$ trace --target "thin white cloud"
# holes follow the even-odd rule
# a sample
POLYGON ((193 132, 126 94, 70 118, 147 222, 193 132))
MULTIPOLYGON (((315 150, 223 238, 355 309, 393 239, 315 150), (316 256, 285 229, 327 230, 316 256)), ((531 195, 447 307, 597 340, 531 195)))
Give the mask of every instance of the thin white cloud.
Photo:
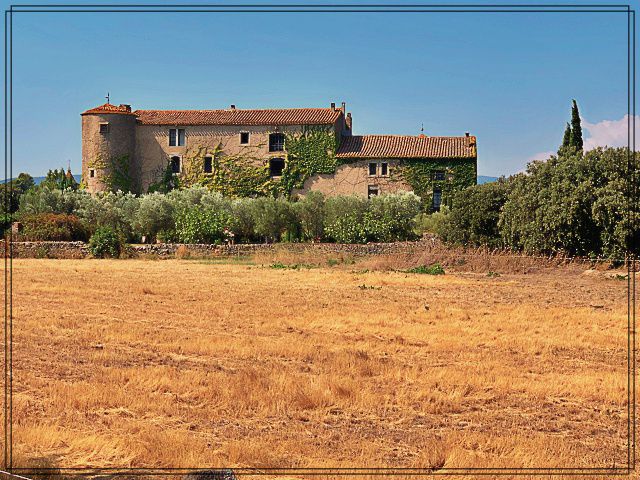
POLYGON ((555 151, 543 151, 545 152, 540 152, 533 155, 527 158, 527 163, 531 162, 535 160, 548 160, 551 155, 555 155, 558 153, 555 151))
MULTIPOLYGON (((628 144, 628 131, 632 126, 632 122, 629 121, 630 116, 626 114, 618 120, 603 120, 596 123, 592 123, 581 117, 581 124, 583 129, 584 143, 584 150, 588 151, 598 147, 626 147, 628 144)), ((552 155, 556 155, 557 151, 543 151, 530 156, 526 160, 527 163, 537 160, 546 160, 552 155)), ((636 115, 636 149, 640 149, 640 116, 636 115)))
MULTIPOLYGON (((583 129, 589 134, 585 136, 584 145, 584 150, 587 151, 600 146, 603 147, 607 146, 612 147, 623 147, 629 145, 628 134, 633 118, 626 114, 620 120, 604 120, 597 123, 591 123, 582 118, 581 122, 583 129)), ((636 115, 635 119, 636 133, 636 149, 640 143, 640 116, 636 115)))

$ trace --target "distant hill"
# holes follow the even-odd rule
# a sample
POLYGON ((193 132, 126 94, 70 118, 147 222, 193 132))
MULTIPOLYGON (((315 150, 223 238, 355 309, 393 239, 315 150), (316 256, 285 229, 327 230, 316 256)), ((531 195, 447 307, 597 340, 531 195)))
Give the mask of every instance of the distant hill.
POLYGON ((482 175, 478 175, 477 178, 477 184, 483 184, 496 181, 498 180, 498 177, 486 176, 482 175))

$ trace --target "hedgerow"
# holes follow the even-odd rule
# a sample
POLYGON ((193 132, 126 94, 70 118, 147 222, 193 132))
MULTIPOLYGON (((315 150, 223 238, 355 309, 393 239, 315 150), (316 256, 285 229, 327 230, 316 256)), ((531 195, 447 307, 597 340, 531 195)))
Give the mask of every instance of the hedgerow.
POLYGON ((536 161, 529 164, 525 172, 500 181, 467 188, 455 196, 450 211, 418 217, 419 233, 427 231, 438 234, 446 242, 465 245, 486 245, 534 254, 560 254, 574 256, 602 257, 622 259, 630 253, 638 253, 640 235, 637 227, 640 215, 636 191, 640 170, 631 152, 625 148, 598 148, 584 153, 573 148, 562 148, 557 156, 553 155, 545 161, 536 161))
POLYGON ((189 188, 173 190, 165 194, 156 192, 138 196, 120 191, 90 195, 84 191, 53 191, 47 188, 36 189, 23 197, 17 214, 19 218, 38 213, 73 214, 77 217, 89 235, 106 226, 127 242, 166 241, 189 243, 253 242, 304 241, 331 241, 352 243, 403 240, 415 237, 415 218, 421 207, 420 199, 416 195, 405 193, 380 196, 370 200, 353 196, 325 198, 321 193, 314 192, 300 199, 288 200, 282 197, 228 198, 199 184, 189 188))

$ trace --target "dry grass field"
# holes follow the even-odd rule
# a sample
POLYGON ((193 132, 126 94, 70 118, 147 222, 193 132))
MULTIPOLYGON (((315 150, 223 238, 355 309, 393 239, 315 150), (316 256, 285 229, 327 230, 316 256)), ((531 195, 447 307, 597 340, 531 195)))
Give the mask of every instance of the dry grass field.
POLYGON ((585 276, 584 269, 561 268, 499 275, 451 271, 439 276, 365 269, 365 264, 326 266, 318 268, 271 268, 269 264, 188 260, 24 260, 14 260, 14 453, 17 463, 45 457, 58 466, 194 467, 201 466, 270 467, 563 467, 609 467, 627 464, 627 313, 626 282, 600 273, 585 276))

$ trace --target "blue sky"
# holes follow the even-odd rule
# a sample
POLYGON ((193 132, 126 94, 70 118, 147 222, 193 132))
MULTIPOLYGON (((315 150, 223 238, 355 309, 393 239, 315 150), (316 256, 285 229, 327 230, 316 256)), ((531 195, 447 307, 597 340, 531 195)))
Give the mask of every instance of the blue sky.
POLYGON ((571 98, 577 98, 593 144, 626 141, 627 83, 627 49, 626 13, 195 13, 15 13, 13 18, 14 172, 25 171, 38 176, 71 160, 72 170, 78 173, 81 163, 80 112, 103 103, 108 90, 113 103, 129 103, 135 108, 181 109, 238 107, 247 108, 322 106, 345 101, 354 118, 354 133, 419 134, 422 122, 427 135, 463 135, 467 131, 478 136, 478 173, 496 176, 521 171, 529 160, 556 149, 569 116, 571 98))

